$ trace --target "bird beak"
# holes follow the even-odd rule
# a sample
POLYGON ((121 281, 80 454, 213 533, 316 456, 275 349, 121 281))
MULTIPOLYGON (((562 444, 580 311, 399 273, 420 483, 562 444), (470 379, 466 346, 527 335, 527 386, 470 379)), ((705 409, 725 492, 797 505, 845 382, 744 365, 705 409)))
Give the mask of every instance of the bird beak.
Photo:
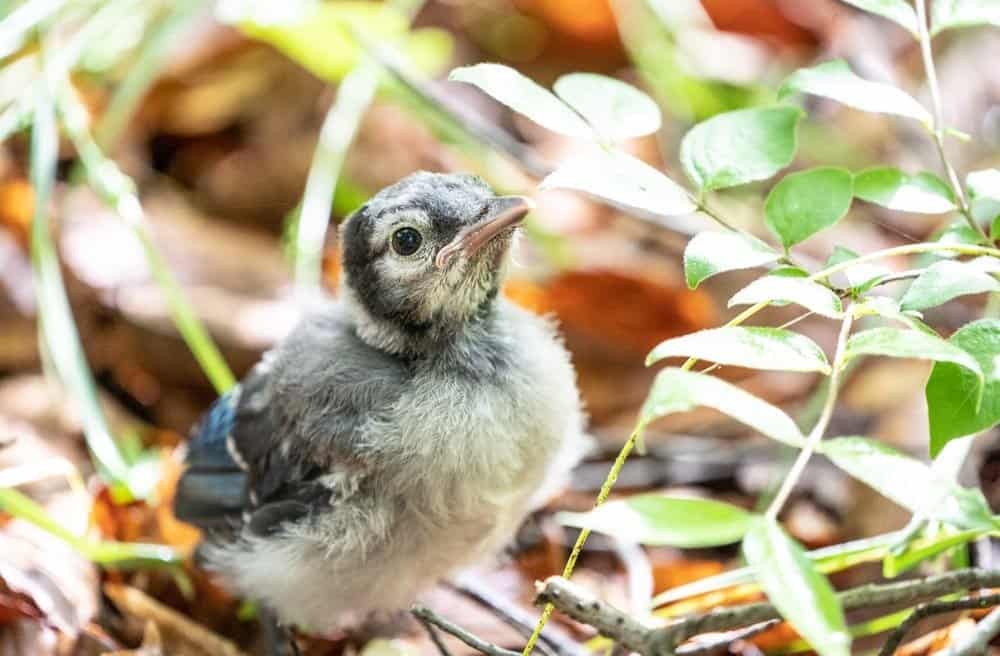
POLYGON ((461 254, 469 258, 499 235, 519 225, 530 211, 535 208, 535 203, 529 198, 521 196, 503 196, 490 200, 490 206, 485 216, 475 223, 462 229, 451 242, 444 246, 436 255, 435 264, 440 269, 445 268, 456 255, 461 254))

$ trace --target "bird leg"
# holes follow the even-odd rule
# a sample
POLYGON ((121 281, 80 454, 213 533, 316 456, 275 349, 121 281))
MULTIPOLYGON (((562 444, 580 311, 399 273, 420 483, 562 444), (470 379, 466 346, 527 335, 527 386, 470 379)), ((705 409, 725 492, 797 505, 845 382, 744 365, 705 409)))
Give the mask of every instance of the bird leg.
POLYGON ((291 631, 286 627, 280 624, 276 615, 268 609, 262 608, 258 611, 265 644, 267 656, 301 656, 301 653, 291 631))

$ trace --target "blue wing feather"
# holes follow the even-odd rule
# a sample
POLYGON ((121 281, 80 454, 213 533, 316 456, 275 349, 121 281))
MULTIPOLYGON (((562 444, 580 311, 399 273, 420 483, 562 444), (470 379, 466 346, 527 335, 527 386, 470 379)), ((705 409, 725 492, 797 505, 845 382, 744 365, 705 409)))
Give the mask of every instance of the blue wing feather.
POLYGON ((216 400, 193 432, 188 448, 185 471, 178 484, 174 505, 175 514, 180 519, 204 528, 209 528, 230 523, 241 516, 244 505, 247 476, 230 451, 227 443, 236 425, 236 411, 240 394, 238 387, 216 400))

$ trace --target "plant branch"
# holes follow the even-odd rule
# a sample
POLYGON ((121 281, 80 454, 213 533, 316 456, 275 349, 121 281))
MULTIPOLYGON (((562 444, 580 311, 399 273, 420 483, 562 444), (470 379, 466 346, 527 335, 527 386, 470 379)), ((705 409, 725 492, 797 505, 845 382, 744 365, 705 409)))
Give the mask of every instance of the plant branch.
POLYGON ((918 18, 918 38, 932 104, 933 124, 930 129, 942 166, 946 173, 949 184, 959 204, 960 211, 971 228, 982 238, 988 241, 988 237, 982 227, 977 223, 972 215, 966 195, 956 172, 947 157, 944 144, 944 127, 943 109, 939 85, 933 56, 927 16, 927 0, 916 0, 915 5, 918 18))
POLYGON ((410 611, 418 620, 437 628, 457 638, 470 647, 488 656, 519 656, 518 652, 506 649, 485 641, 440 616, 430 609, 422 606, 414 606, 410 611))
POLYGON ((1000 595, 989 595, 978 597, 966 598, 955 600, 930 602, 917 607, 896 629, 889 637, 879 651, 879 656, 892 656, 907 634, 920 622, 930 616, 961 610, 982 609, 1000 605, 1000 595))
MULTIPOLYGON (((539 586, 536 603, 552 604, 561 612, 575 620, 594 627, 604 635, 645 656, 674 656, 685 652, 677 650, 677 646, 690 638, 706 633, 731 630, 781 618, 771 603, 763 602, 720 609, 679 620, 664 627, 651 628, 611 605, 595 598, 589 593, 560 577, 551 577, 539 586)), ((1000 570, 964 569, 913 580, 883 584, 869 584, 839 593, 838 598, 845 611, 914 603, 925 598, 938 597, 973 588, 1000 586, 1000 570)))
POLYGON ((826 399, 822 408, 819 418, 808 436, 804 445, 764 515, 769 519, 776 520, 781 509, 804 471, 807 464, 825 433, 833 414, 844 364, 844 355, 847 341, 853 322, 853 314, 847 309, 838 338, 826 399))

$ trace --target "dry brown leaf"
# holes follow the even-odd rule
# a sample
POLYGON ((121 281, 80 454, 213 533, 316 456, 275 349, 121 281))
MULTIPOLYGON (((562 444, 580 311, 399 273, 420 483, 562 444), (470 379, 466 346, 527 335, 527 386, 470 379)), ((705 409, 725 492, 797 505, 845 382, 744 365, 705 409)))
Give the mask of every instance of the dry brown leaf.
POLYGON ((166 656, 163 647, 162 641, 159 630, 155 622, 149 620, 145 626, 144 634, 142 644, 137 648, 133 650, 122 650, 111 652, 106 652, 101 656, 166 656))
POLYGON ((157 626, 161 634, 164 651, 174 656, 242 656, 243 652, 233 643, 190 619, 181 613, 164 605, 137 589, 126 585, 107 583, 103 588, 105 593, 122 613, 131 618, 141 620, 144 625, 152 620, 157 626))

